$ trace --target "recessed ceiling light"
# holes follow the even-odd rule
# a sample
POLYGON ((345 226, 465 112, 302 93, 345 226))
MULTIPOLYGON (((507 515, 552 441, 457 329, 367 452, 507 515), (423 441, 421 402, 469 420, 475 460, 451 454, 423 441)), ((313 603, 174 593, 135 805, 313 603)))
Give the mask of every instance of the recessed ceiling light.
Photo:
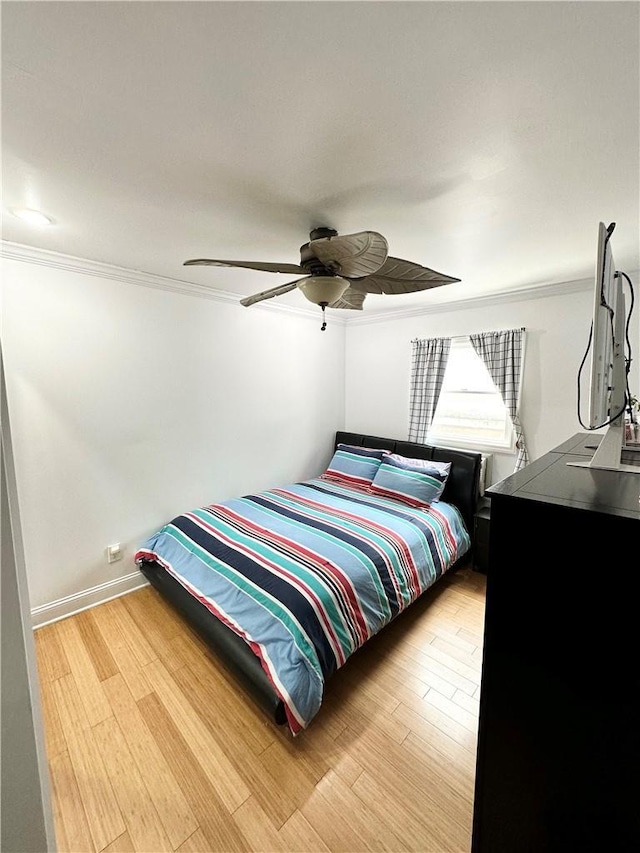
POLYGON ((26 208, 15 208, 10 211, 15 216, 32 225, 41 226, 45 226, 53 224, 53 220, 43 213, 37 210, 26 208))

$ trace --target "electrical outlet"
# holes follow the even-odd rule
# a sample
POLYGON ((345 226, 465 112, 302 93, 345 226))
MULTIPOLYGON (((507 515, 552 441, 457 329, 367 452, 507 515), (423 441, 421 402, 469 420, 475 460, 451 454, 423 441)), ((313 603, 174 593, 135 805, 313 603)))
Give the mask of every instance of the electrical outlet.
POLYGON ((122 559, 122 548, 120 542, 112 545, 107 546, 106 550, 106 554, 108 563, 112 563, 122 559))

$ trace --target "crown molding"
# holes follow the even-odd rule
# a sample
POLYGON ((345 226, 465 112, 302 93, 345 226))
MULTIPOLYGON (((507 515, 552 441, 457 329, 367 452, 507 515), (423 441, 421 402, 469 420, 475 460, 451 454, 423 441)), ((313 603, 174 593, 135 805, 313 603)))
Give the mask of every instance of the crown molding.
MULTIPOLYGON (((139 286, 193 296, 219 302, 238 305, 242 297, 238 294, 220 290, 214 290, 203 285, 174 278, 121 267, 108 263, 87 259, 17 243, 2 241, 0 245, 0 256, 7 259, 101 278, 139 286)), ((302 308, 265 301, 257 304, 253 308, 291 314, 318 321, 318 310, 302 308)), ((346 325, 346 318, 334 316, 332 311, 332 323, 346 325)))
MULTIPOLYGON (((0 256, 9 259, 131 284, 237 305, 241 297, 237 294, 174 278, 121 267, 111 264, 87 259, 3 240, 0 244, 0 256)), ((591 278, 551 283, 540 283, 508 291, 503 291, 434 304, 394 310, 383 313, 364 313, 355 317, 351 311, 345 316, 340 312, 329 309, 332 323, 343 326, 356 326, 387 322, 439 313, 476 308, 552 296, 558 296, 591 289, 593 285, 591 278)), ((302 308, 266 301, 252 306, 258 309, 275 311, 318 321, 318 310, 302 308)), ((633 270, 632 274, 637 282, 640 271, 633 270)))
POLYGON ((593 288, 593 283, 589 278, 571 281, 547 284, 538 284, 513 290, 490 293, 443 303, 436 303, 429 305, 391 311, 383 314, 372 314, 349 319, 349 325, 365 325, 393 321, 425 315, 499 305, 509 302, 514 302, 551 296, 565 295, 569 293, 584 291, 593 288))

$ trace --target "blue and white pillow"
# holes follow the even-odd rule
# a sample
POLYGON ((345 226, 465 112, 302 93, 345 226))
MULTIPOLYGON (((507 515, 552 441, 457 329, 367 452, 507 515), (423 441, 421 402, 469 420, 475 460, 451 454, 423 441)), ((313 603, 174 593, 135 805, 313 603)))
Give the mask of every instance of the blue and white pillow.
POLYGON ((321 475, 322 479, 338 481, 348 485, 365 486, 370 486, 378 470, 383 458, 388 455, 388 451, 344 444, 338 444, 334 455, 325 472, 321 475))
POLYGON ((451 463, 436 462, 428 460, 412 459, 396 454, 387 454, 382 461, 371 485, 371 492, 375 494, 403 502, 415 508, 428 506, 440 498, 444 490, 451 467, 451 463))

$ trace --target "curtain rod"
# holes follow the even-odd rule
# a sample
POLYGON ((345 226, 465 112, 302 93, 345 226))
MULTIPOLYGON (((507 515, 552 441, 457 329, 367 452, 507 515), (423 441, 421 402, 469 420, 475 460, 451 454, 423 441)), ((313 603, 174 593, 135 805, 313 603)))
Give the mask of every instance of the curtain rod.
MULTIPOLYGON (((440 338, 451 340, 451 341, 468 339, 470 336, 468 333, 467 335, 447 336, 439 336, 440 338)), ((415 338, 410 341, 411 343, 418 342, 422 340, 428 340, 428 338, 415 338)), ((470 333, 473 334, 495 334, 495 331, 487 331, 489 332, 470 333)), ((524 332, 527 329, 524 327, 520 327, 520 331, 524 332)), ((502 331, 514 331, 517 329, 510 329, 508 330, 499 330, 502 331)))

